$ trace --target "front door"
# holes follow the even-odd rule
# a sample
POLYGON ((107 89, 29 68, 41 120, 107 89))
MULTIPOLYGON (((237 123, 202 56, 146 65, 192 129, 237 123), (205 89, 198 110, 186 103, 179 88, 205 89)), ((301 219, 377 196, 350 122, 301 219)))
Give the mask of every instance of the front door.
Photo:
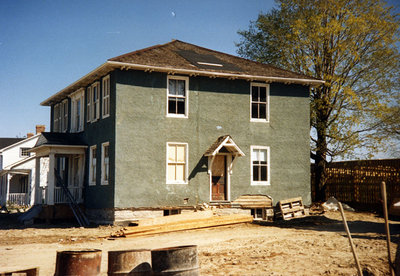
POLYGON ((224 155, 216 155, 214 161, 212 165, 212 200, 227 200, 226 193, 227 189, 226 166, 226 156, 224 155))

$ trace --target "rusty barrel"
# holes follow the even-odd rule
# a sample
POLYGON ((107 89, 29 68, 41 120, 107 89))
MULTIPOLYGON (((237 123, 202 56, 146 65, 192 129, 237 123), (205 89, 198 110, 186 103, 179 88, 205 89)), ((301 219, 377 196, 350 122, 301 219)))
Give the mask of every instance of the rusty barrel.
POLYGON ((186 246, 182 246, 166 248, 157 249, 151 251, 151 256, 153 271, 154 275, 167 275, 190 276, 196 276, 200 275, 199 268, 197 245, 188 245, 186 246))
POLYGON ((71 251, 59 251, 57 252, 55 276, 95 276, 100 275, 101 265, 101 257, 102 251, 97 249, 81 249, 83 250, 71 251))
POLYGON ((151 251, 147 249, 138 249, 134 250, 112 251, 108 251, 108 276, 123 276, 128 275, 141 276, 150 275, 152 274, 151 261, 151 251))

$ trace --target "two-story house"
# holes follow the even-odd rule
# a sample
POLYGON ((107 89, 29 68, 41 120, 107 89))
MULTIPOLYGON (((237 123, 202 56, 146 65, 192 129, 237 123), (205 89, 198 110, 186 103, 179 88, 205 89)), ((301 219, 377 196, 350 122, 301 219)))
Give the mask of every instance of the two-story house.
MULTIPOLYGON (((34 201, 34 194, 36 166, 35 155, 29 151, 34 147, 40 135, 45 129, 45 125, 36 125, 36 135, 29 133, 26 138, 7 138, 2 140, 0 151, 0 206, 13 205, 32 205, 34 201)), ((45 183, 47 175, 46 171, 41 171, 42 182, 45 183)), ((47 160, 43 157, 40 161, 42 164, 42 168, 46 168, 47 160)))
POLYGON ((243 194, 261 194, 271 196, 275 202, 287 197, 302 196, 306 203, 310 203, 309 98, 310 87, 321 85, 322 81, 310 77, 183 42, 175 40, 168 43, 136 51, 110 59, 94 70, 42 102, 41 106, 51 106, 51 132, 42 134, 34 149, 37 157, 49 157, 49 176, 45 199, 36 199, 49 205, 65 202, 62 193, 55 183, 53 168, 57 168, 78 201, 84 204, 87 213, 94 219, 114 221, 127 217, 134 218, 152 212, 156 215, 180 206, 205 203, 214 204, 228 204, 243 194))

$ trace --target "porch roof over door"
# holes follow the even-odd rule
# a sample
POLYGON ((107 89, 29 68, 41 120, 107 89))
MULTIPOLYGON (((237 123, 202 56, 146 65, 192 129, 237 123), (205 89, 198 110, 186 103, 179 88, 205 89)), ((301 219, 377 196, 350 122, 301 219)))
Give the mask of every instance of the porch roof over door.
POLYGON ((230 135, 223 135, 225 136, 220 136, 207 150, 204 155, 205 156, 214 156, 221 152, 228 153, 230 153, 237 156, 245 156, 245 155, 241 149, 239 148, 230 135))
POLYGON ((42 132, 36 144, 33 148, 28 151, 35 152, 37 157, 43 156, 47 156, 51 153, 58 154, 84 154, 86 149, 88 146, 84 143, 79 134, 75 133, 66 133, 46 132, 42 132))

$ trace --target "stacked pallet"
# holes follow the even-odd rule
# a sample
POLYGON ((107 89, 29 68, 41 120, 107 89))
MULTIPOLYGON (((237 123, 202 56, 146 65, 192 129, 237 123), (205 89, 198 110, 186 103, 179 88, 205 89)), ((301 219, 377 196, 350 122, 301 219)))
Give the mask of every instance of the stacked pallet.
POLYGON ((111 234, 111 237, 133 237, 180 231, 213 227, 229 225, 252 222, 254 218, 250 215, 239 214, 218 216, 213 214, 211 211, 192 212, 190 218, 188 214, 165 216, 167 217, 157 218, 153 219, 153 224, 149 219, 144 223, 138 222, 139 226, 127 227, 115 232, 111 234))
POLYGON ((284 220, 288 220, 294 218, 298 218, 303 217, 306 215, 303 203, 301 197, 298 197, 289 199, 283 200, 282 199, 279 203, 280 214, 284 220))

